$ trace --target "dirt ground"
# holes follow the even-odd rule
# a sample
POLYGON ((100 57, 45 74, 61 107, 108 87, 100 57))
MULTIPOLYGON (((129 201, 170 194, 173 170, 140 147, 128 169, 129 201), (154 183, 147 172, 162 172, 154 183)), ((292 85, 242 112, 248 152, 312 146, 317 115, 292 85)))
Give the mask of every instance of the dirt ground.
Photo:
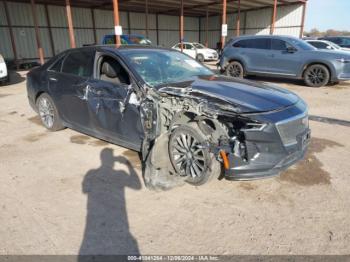
MULTIPOLYGON (((68 129, 54 133, 46 131, 35 114, 29 106, 26 98, 25 73, 17 73, 12 76, 14 83, 0 88, 0 254, 132 254, 138 252, 145 254, 350 254, 350 126, 311 121, 312 141, 307 157, 297 165, 275 178, 250 182, 213 181, 209 184, 201 187, 187 185, 164 192, 154 192, 146 189, 141 176, 140 161, 136 152, 89 137, 68 129)), ((309 103, 309 112, 313 115, 350 121, 350 83, 317 89, 305 87, 294 81, 286 81, 254 78, 259 81, 271 81, 297 93, 309 103)))

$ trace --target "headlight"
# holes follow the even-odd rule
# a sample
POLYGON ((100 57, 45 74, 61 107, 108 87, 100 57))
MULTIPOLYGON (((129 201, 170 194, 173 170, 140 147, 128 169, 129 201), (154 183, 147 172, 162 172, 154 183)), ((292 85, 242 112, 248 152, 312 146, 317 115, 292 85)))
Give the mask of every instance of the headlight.
POLYGON ((337 59, 338 62, 343 63, 350 63, 350 59, 346 59, 342 58, 341 59, 337 59))

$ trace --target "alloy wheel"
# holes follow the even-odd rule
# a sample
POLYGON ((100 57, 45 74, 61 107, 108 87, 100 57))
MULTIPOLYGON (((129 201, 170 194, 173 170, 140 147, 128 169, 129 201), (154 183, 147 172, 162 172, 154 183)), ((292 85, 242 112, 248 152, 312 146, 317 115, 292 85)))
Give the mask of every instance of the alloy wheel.
POLYGON ((242 69, 240 65, 238 64, 231 64, 228 69, 230 76, 235 77, 241 77, 242 73, 242 69))
POLYGON ((315 67, 307 71, 307 73, 306 76, 310 82, 314 85, 318 85, 325 82, 326 78, 327 78, 326 73, 323 68, 317 67, 315 67))
POLYGON ((195 178, 202 176, 203 172, 205 172, 207 164, 203 147, 200 144, 195 137, 188 133, 180 133, 173 138, 170 150, 170 154, 175 168, 180 175, 185 176, 189 176, 195 178))
POLYGON ((50 101, 45 97, 41 97, 38 104, 38 108, 39 114, 43 124, 48 128, 52 128, 52 127, 54 123, 54 108, 50 101))

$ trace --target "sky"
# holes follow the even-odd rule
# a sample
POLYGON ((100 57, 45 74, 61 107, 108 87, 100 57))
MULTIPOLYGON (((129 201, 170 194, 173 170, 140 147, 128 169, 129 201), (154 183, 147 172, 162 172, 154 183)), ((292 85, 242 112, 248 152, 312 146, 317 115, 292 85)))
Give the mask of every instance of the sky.
POLYGON ((305 29, 308 31, 313 28, 318 28, 320 31, 324 31, 328 29, 343 30, 350 31, 350 0, 308 0, 306 18, 305 25, 305 29))

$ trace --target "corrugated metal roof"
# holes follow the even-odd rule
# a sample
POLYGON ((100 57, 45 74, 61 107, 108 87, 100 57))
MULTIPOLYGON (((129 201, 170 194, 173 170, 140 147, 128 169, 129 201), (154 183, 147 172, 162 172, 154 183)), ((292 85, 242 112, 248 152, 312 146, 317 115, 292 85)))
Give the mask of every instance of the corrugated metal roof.
MULTIPOLYGON (((184 3, 184 13, 188 16, 204 16, 207 9, 210 15, 220 14, 222 11, 222 0, 186 0, 184 3)), ((148 2, 148 9, 150 13, 169 14, 178 14, 180 7, 180 0, 153 0, 148 2)), ((112 0, 71 0, 71 5, 73 6, 106 9, 113 10, 113 5, 112 0)), ((145 12, 145 0, 119 0, 119 7, 120 11, 145 12)), ((273 6, 274 0, 241 0, 241 11, 273 6)), ((227 12, 234 12, 238 10, 238 0, 227 0, 227 12)), ((42 3, 54 5, 65 5, 65 0, 36 0, 36 3, 42 3)), ((278 0, 278 5, 287 5, 289 4, 306 2, 308 0, 278 0)), ((29 0, 13 0, 11 1, 24 2, 29 2, 29 0)))

